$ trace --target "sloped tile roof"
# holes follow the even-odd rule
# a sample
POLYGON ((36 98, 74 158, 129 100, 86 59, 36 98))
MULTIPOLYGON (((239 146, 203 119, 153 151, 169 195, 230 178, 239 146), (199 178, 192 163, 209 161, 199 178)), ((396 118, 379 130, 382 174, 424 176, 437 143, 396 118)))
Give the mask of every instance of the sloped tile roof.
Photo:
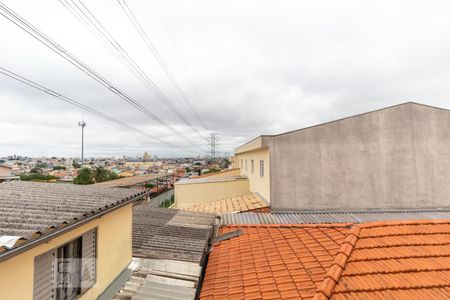
POLYGON ((182 208, 183 210, 197 212, 214 213, 218 214, 223 213, 236 212, 257 210, 269 207, 270 206, 255 193, 244 195, 228 198, 197 204, 182 208))
POLYGON ((422 221, 380 222, 361 224, 353 227, 323 282, 319 287, 315 299, 420 299, 450 299, 450 220, 422 221))
POLYGON ((216 216, 212 214, 182 211, 176 209, 152 208, 147 204, 143 203, 133 208, 133 240, 132 245, 133 253, 133 257, 165 259, 173 259, 201 263, 206 255, 209 239, 213 232, 216 216))
POLYGON ((221 234, 240 229, 244 234, 216 244, 211 252, 200 297, 202 299, 304 299, 324 300, 363 299, 450 299, 450 220, 383 221, 351 225, 347 224, 283 225, 241 225, 222 227, 221 234))
POLYGON ((200 298, 207 299, 311 299, 332 263, 349 229, 347 224, 334 224, 330 225, 278 225, 228 226, 220 228, 220 234, 222 234, 239 229, 244 233, 238 237, 229 239, 214 245, 209 258, 200 298))

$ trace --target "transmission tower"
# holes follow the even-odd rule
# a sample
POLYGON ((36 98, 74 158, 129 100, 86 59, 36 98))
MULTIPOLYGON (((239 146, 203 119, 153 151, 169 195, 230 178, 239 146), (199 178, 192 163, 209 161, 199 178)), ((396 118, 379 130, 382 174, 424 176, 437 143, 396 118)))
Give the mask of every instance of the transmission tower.
POLYGON ((209 143, 210 153, 210 159, 214 161, 216 157, 217 148, 218 144, 218 134, 214 132, 212 133, 210 133, 210 139, 209 143))

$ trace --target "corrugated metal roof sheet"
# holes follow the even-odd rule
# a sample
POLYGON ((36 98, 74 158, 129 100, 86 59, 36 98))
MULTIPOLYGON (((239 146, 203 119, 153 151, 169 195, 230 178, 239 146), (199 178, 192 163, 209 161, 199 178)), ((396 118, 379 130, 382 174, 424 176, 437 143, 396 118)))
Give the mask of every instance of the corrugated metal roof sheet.
POLYGON ((153 208, 146 204, 142 204, 134 207, 133 212, 133 257, 183 260, 200 263, 203 260, 210 236, 211 236, 216 218, 214 214, 199 213, 184 211, 173 209, 153 208))
POLYGON ((390 210, 341 212, 324 212, 284 213, 254 213, 250 212, 234 213, 230 213, 221 215, 220 225, 247 224, 298 224, 337 223, 358 223, 374 221, 393 220, 408 220, 431 219, 450 219, 450 209, 447 210, 437 209, 435 210, 390 210))
POLYGON ((144 194, 144 192, 134 189, 115 189, 68 184, 42 183, 14 181, 12 182, 5 182, 0 184, 0 236, 19 236, 28 239, 41 235, 44 235, 52 229, 52 233, 59 230, 69 223, 73 224, 94 214, 100 213, 106 210, 144 194))
POLYGON ((146 281, 144 284, 139 290, 136 295, 131 298, 133 300, 163 299, 168 300, 187 300, 194 299, 196 291, 196 288, 191 288, 179 286, 172 284, 162 283, 150 281, 146 281))

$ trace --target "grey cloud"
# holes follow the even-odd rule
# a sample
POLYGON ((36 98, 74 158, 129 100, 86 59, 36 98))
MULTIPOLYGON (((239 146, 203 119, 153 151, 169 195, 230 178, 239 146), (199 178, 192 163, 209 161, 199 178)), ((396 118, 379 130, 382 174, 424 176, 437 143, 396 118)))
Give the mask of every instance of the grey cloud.
MULTIPOLYGON (((447 15, 449 4, 444 1, 376 1, 207 1, 129 1, 131 6, 186 93, 209 128, 216 130, 221 135, 220 150, 230 152, 238 145, 258 135, 279 133, 411 100, 449 108, 450 28, 447 15)), ((161 154, 177 155, 181 152, 104 121, 38 92, 0 76, 0 109, 8 112, 0 117, 1 130, 0 156, 13 153, 78 155, 79 130, 76 125, 81 117, 88 122, 88 155, 109 155, 134 154, 146 151, 161 154)), ((0 36, 5 43, 1 48, 0 64, 83 103, 159 137, 192 149, 187 143, 153 123, 150 119, 127 104, 59 57, 0 17, 0 36)), ((165 107, 107 51, 56 1, 6 1, 8 5, 74 54, 192 140, 206 148, 206 144, 165 107)), ((208 135, 203 130, 130 26, 114 1, 91 1, 86 3, 175 104, 203 134, 208 135)))

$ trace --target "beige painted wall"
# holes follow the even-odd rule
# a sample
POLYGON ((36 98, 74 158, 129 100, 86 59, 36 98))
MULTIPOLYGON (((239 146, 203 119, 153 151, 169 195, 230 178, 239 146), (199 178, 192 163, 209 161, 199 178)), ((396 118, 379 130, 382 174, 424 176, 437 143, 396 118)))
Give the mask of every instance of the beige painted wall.
POLYGON ((11 169, 6 167, 0 166, 0 177, 12 176, 11 175, 11 169))
POLYGON ((241 172, 241 175, 246 176, 249 180, 249 187, 251 192, 257 192, 268 201, 270 202, 270 182, 269 153, 269 149, 265 148, 242 153, 236 155, 241 172), (260 162, 262 159, 264 162, 264 177, 260 177, 260 162), (252 159, 254 162, 254 169, 252 173, 251 163, 252 159), (246 166, 246 160, 247 162, 247 169, 246 166), (241 162, 244 164, 241 166, 241 162))
POLYGON ((109 285, 127 266, 131 260, 132 252, 131 248, 132 242, 132 204, 129 204, 58 237, 5 261, 0 263, 0 283, 1 299, 31 300, 33 296, 34 266, 34 258, 39 255, 65 244, 69 241, 80 236, 91 229, 97 227, 97 276, 95 285, 81 296, 79 300, 95 300, 109 285))
POLYGON ((195 204, 210 202, 216 200, 248 194, 250 193, 249 188, 249 181, 245 178, 218 178, 214 179, 206 178, 204 179, 199 179, 183 180, 175 184, 175 204, 174 208, 181 208, 195 204))

